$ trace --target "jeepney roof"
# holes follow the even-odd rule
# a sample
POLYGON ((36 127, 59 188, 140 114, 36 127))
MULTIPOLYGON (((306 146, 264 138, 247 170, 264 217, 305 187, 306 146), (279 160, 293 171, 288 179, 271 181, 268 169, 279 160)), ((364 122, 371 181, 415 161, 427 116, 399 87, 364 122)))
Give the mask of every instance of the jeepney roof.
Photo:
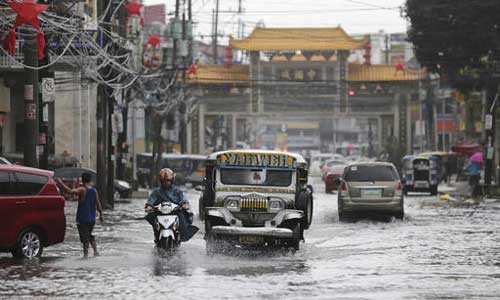
POLYGON ((245 154, 243 153, 262 154, 277 154, 284 155, 282 154, 288 155, 294 158, 298 164, 307 164, 306 160, 299 154, 291 152, 279 151, 273 150, 269 150, 247 149, 236 149, 234 150, 229 150, 216 152, 209 155, 208 158, 210 160, 216 160, 219 155, 229 153, 238 153, 245 154))

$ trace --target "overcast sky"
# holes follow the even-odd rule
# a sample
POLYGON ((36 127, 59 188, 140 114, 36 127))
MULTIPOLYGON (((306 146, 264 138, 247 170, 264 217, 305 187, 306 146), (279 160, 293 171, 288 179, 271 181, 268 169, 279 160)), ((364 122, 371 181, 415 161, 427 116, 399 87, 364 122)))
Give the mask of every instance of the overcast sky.
MULTIPOLYGON (((262 21, 266 27, 334 27, 340 24, 349 34, 374 33, 382 30, 393 33, 406 31, 407 23, 401 16, 400 8, 404 5, 405 0, 242 0, 243 13, 241 18, 245 24, 245 32, 246 36, 254 28, 257 22, 262 21)), ((193 0, 193 17, 197 23, 195 34, 206 41, 210 40, 209 36, 212 30, 212 11, 215 7, 215 0, 193 0)), ((237 13, 239 0, 220 0, 219 34, 237 36, 238 13, 237 13)), ((144 0, 145 5, 151 4, 166 3, 168 12, 173 12, 175 8, 175 0, 144 0)))

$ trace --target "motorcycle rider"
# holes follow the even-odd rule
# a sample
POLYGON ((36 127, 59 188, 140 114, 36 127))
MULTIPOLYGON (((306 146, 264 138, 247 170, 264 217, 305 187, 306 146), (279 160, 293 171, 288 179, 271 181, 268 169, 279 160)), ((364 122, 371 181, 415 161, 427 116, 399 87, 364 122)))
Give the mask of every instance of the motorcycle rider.
POLYGON ((168 202, 175 203, 183 208, 178 212, 180 236, 182 242, 189 240, 198 230, 198 228, 191 225, 193 221, 193 213, 189 211, 190 207, 188 200, 184 196, 183 192, 178 187, 173 184, 176 174, 170 168, 164 168, 160 170, 158 178, 160 186, 152 191, 145 205, 145 211, 149 214, 144 218, 152 225, 155 239, 155 244, 158 244, 159 238, 159 232, 155 226, 155 220, 158 213, 153 207, 163 202, 168 202))

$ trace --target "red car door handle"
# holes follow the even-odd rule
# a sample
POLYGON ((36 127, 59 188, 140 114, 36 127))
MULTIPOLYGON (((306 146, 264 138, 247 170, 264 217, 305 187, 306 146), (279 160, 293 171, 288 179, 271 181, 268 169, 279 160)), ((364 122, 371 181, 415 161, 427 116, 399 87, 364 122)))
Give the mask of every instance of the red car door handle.
POLYGON ((25 204, 28 202, 26 201, 17 201, 16 204, 25 204))

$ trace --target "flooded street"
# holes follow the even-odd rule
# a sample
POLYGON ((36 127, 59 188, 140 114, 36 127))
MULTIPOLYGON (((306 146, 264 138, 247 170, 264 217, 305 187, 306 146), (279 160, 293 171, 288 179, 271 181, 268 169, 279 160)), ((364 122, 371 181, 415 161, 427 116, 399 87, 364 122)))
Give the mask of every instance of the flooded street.
MULTIPOLYGON (((150 225, 134 218, 142 217, 143 199, 117 204, 115 210, 105 212, 105 226, 97 226, 95 232, 101 256, 85 260, 81 258, 82 254, 74 219, 75 202, 67 205, 67 229, 65 243, 46 248, 42 259, 19 261, 4 253, 0 257, 0 299, 76 298, 117 299, 382 299, 498 299, 500 292, 500 237, 498 227, 500 220, 500 203, 491 202, 475 207, 449 207, 435 197, 412 195, 405 199, 406 217, 404 221, 365 219, 350 223, 338 222, 336 195, 324 194, 321 184, 316 184, 314 218, 312 228, 305 233, 305 241, 297 253, 246 252, 240 255, 206 255, 202 228, 192 241, 182 244, 179 252, 168 258, 158 257, 153 250, 153 239, 150 225)), ((197 212, 198 192, 193 190, 187 194, 197 212)), ((197 227, 204 228, 196 216, 197 227)))

